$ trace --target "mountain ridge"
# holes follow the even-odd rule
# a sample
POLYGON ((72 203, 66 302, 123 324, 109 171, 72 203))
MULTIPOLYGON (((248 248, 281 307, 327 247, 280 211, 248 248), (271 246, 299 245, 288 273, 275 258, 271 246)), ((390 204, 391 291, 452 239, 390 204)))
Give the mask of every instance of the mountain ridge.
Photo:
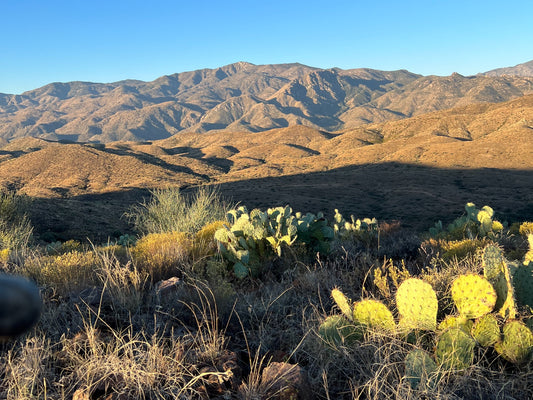
POLYGON ((111 83, 70 82, 64 83, 52 83, 20 95, 0 94, 0 138, 7 140, 26 136, 39 137, 52 140, 68 140, 105 143, 120 140, 155 140, 167 138, 178 133, 218 131, 223 130, 257 132, 294 125, 302 125, 331 132, 355 127, 370 123, 383 122, 478 102, 504 102, 533 92, 533 77, 504 75, 500 76, 479 75, 467 77, 456 74, 446 77, 417 75, 406 70, 382 71, 365 68, 343 70, 338 68, 320 69, 297 63, 256 65, 244 61, 213 69, 203 69, 162 76, 150 82, 127 80, 111 83))

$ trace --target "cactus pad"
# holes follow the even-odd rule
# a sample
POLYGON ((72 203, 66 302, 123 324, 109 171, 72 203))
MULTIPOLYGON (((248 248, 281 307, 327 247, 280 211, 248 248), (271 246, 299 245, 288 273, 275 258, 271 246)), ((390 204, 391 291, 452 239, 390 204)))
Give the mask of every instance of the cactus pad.
POLYGON ((436 295, 430 284, 416 278, 409 278, 403 282, 398 288, 396 296, 396 302, 400 318, 400 326, 403 328, 429 330, 436 330, 436 320, 438 308, 438 303, 436 295))
POLYGON ((413 389, 424 388, 433 388, 435 385, 438 378, 438 368, 436 363, 427 352, 416 348, 408 353, 405 360, 405 376, 413 389))
POLYGON ((462 370, 467 368, 472 365, 474 354, 475 340, 461 329, 457 328, 450 328, 443 333, 438 339, 436 347, 436 358, 438 362, 444 369, 451 370, 462 370))
POLYGON ((481 346, 486 347, 494 345, 495 343, 499 341, 501 337, 500 330, 496 317, 492 314, 488 314, 478 319, 472 328, 471 333, 474 338, 481 346))
POLYGON ((353 319, 356 323, 367 326, 371 328, 376 328, 385 330, 392 333, 395 329, 395 324, 393 316, 390 310, 382 303, 376 300, 367 299, 354 303, 353 310, 353 319))
POLYGON ((345 317, 346 317, 351 320, 352 320, 353 317, 353 313, 351 305, 349 300, 338 288, 334 288, 332 291, 332 297, 335 302, 345 317))
POLYGON ((482 257, 482 261, 484 272, 484 276, 490 281, 497 279, 499 275, 503 272, 503 268, 504 260, 501 249, 497 246, 493 245, 487 245, 483 251, 482 257))
POLYGON ((442 332, 448 329, 453 328, 458 328, 469 334, 474 324, 474 322, 462 316, 447 316, 438 326, 438 330, 442 332))
POLYGON ((503 328, 503 340, 494 345, 495 350, 505 359, 513 363, 520 363, 528 360, 533 349, 533 333, 526 325, 518 321, 510 321, 503 328))
POLYGON ((514 292, 516 299, 517 303, 522 306, 526 306, 533 307, 533 263, 528 263, 528 265, 522 265, 515 269, 513 275, 512 281, 513 281, 514 292))
POLYGON ((362 329, 354 325, 344 317, 339 315, 334 315, 325 319, 325 320, 320 326, 318 332, 320 337, 331 346, 346 345, 351 346, 363 338, 363 333, 362 329))
POLYGON ((471 274, 469 275, 461 275, 454 280, 451 290, 453 299, 460 315, 470 319, 478 318, 492 311, 496 303, 497 297, 496 293, 493 287, 487 279, 479 275, 471 274))

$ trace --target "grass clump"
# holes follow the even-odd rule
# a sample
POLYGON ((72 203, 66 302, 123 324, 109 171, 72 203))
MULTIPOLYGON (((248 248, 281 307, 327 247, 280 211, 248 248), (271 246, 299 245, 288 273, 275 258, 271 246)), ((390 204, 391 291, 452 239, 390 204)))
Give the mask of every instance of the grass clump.
POLYGON ((21 250, 27 247, 32 237, 33 229, 27 214, 31 201, 29 197, 19 195, 12 193, 0 193, 0 251, 4 251, 2 258, 8 258, 6 250, 21 250))
POLYGON ((126 215, 133 224, 136 230, 142 234, 173 232, 180 232, 195 233, 208 223, 225 219, 226 212, 229 208, 224 202, 216 188, 204 186, 199 188, 191 195, 185 195, 177 188, 157 189, 151 192, 152 196, 149 201, 133 207, 126 215))
POLYGON ((151 233, 139 239, 134 247, 132 247, 131 252, 133 259, 140 268, 148 273, 154 282, 158 280, 167 278, 175 275, 186 262, 188 262, 192 249, 192 241, 187 233, 183 232, 171 232, 169 233, 151 233))

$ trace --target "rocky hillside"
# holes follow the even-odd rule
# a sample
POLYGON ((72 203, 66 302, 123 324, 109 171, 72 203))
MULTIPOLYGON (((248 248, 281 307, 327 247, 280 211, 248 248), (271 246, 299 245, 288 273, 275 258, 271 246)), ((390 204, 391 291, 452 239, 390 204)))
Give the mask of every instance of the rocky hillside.
POLYGON ((456 74, 446 77, 416 75, 404 70, 388 72, 365 69, 344 70, 336 69, 323 70, 298 64, 258 65, 240 62, 216 69, 206 69, 164 76, 151 82, 125 81, 107 84, 81 82, 55 83, 18 95, 0 94, 0 141, 31 136, 49 140, 67 140, 83 142, 140 141, 164 139, 177 133, 193 132, 198 133, 221 130, 237 132, 257 132, 296 125, 302 125, 329 132, 354 128, 362 125, 406 118, 426 113, 474 103, 501 102, 516 98, 533 92, 533 77, 521 76, 494 76, 482 75, 467 77, 456 74))
POLYGON ((533 76, 533 60, 528 62, 520 64, 513 67, 500 68, 489 71, 484 73, 483 75, 490 76, 501 76, 505 75, 516 76, 529 76, 529 77, 533 76))

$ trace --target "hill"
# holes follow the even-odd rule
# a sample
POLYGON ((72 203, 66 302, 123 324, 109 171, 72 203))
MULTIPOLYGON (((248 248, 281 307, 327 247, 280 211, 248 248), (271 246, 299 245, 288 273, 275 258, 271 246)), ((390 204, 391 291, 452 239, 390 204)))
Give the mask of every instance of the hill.
POLYGON ((500 68, 485 72, 483 75, 490 76, 501 76, 505 75, 514 76, 529 76, 529 77, 533 76, 533 60, 528 62, 519 64, 513 67, 500 68))
POLYGON ((83 142, 142 141, 165 139, 177 133, 200 133, 212 131, 257 132, 297 125, 304 125, 318 130, 335 131, 353 128, 366 124, 395 120, 472 103, 507 101, 533 92, 533 77, 515 76, 480 76, 466 77, 456 74, 446 77, 416 75, 404 70, 387 72, 368 69, 341 70, 337 68, 325 70, 297 64, 257 65, 241 62, 214 69, 206 69, 164 76, 150 82, 128 80, 108 84, 81 82, 55 83, 18 95, 0 94, 0 139, 9 140, 25 137, 36 137, 49 140, 67 140, 83 142))
MULTIPOLYGON (((0 188, 14 189, 36 196, 71 218, 85 207, 82 203, 92 203, 93 214, 81 213, 79 219, 97 219, 97 203, 119 207, 112 214, 118 219, 129 203, 140 201, 150 188, 174 186, 185 187, 205 183, 221 185, 224 194, 252 207, 263 207, 289 203, 301 211, 343 209, 347 212, 366 212, 380 218, 399 218, 411 226, 428 224, 425 218, 450 215, 468 201, 492 205, 511 216, 520 212, 523 218, 533 217, 533 198, 531 194, 533 161, 530 154, 533 147, 533 94, 504 103, 476 104, 421 115, 407 119, 367 125, 332 133, 300 125, 261 132, 234 132, 182 133, 166 139, 152 142, 62 143, 33 138, 21 138, 0 146, 0 188), (72 204, 63 210, 59 204, 72 204), (435 213, 436 205, 443 211, 435 213)), ((115 225, 127 230, 125 222, 117 221, 115 225)), ((86 221, 77 223, 76 227, 91 225, 86 221)))

